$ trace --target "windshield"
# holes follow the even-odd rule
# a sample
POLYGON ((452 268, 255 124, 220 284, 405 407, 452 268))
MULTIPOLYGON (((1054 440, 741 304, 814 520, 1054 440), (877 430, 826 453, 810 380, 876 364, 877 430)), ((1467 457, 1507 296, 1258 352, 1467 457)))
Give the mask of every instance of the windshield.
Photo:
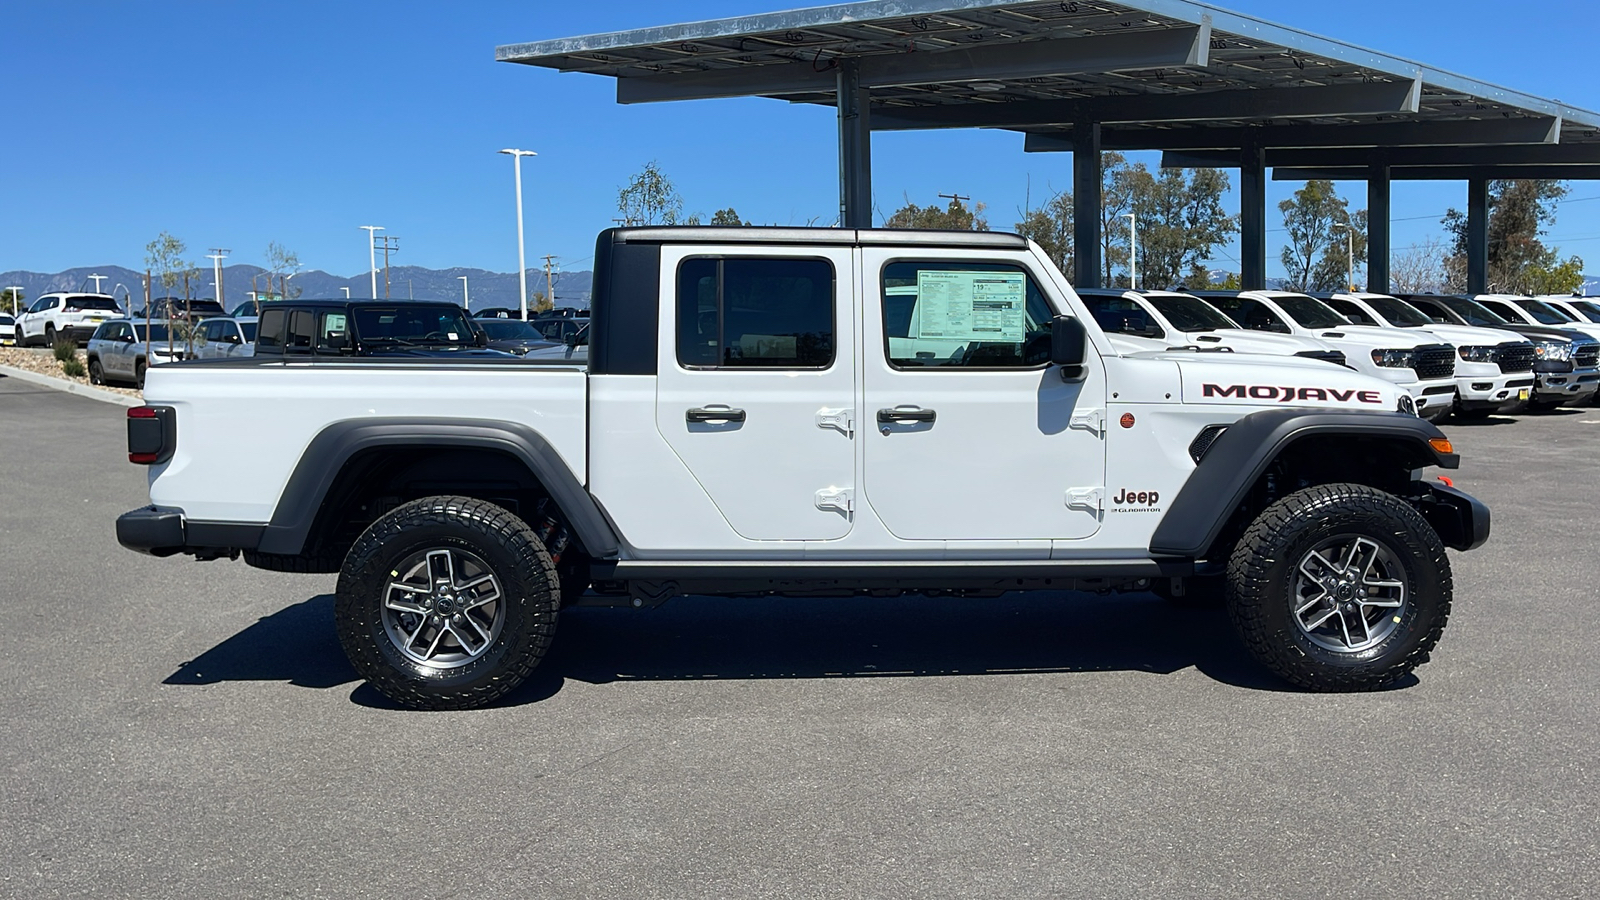
POLYGON ((1146 300, 1177 329, 1183 332, 1240 329, 1239 325, 1212 306, 1197 298, 1179 295, 1175 296, 1147 296, 1146 300))
POLYGON ((403 305, 392 307, 354 307, 353 312, 357 332, 362 342, 450 345, 469 346, 474 344, 474 328, 460 308, 451 306, 416 306, 403 305))
POLYGON ((1580 301, 1571 301, 1571 305, 1585 315, 1591 322, 1600 322, 1600 306, 1592 302, 1579 300, 1580 301))
POLYGON ((1508 320, 1474 300, 1458 297, 1440 296, 1433 299, 1458 315, 1470 325, 1482 327, 1493 327, 1511 324, 1508 320))
POLYGON ((118 311, 119 309, 115 301, 109 298, 87 296, 67 297, 64 302, 65 307, 81 310, 93 310, 118 311))
POLYGON ((1365 301, 1387 320, 1392 325, 1405 328, 1422 327, 1435 324, 1424 314, 1406 302, 1391 297, 1366 297, 1365 301))
POLYGON ((1516 301, 1518 305, 1529 313, 1537 322, 1547 325, 1562 325, 1576 320, 1573 317, 1558 309, 1541 301, 1528 299, 1516 301))
POLYGON ((481 319, 476 321, 479 327, 493 340, 545 340, 544 336, 530 323, 513 319, 481 319))
POLYGON ((1321 301, 1302 295, 1290 295, 1288 296, 1276 296, 1272 298, 1284 311, 1291 318, 1302 327, 1310 329, 1335 328, 1351 324, 1321 301))

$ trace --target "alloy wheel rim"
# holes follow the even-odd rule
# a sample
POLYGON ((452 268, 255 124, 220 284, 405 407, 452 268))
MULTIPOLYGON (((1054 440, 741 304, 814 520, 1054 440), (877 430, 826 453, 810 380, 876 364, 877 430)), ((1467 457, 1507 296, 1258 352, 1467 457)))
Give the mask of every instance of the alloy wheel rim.
POLYGON ((1345 535, 1324 541, 1302 556, 1296 570, 1293 596, 1293 617, 1302 634, 1320 647, 1339 653, 1356 653, 1381 644, 1401 625, 1409 598, 1403 568, 1397 555, 1384 544, 1365 536, 1345 535))
POLYGON ((498 577, 481 557, 459 548, 431 548, 413 553, 392 570, 383 590, 382 619, 385 632, 396 649, 413 662, 440 670, 465 666, 482 656, 495 643, 506 621, 505 593, 498 577))

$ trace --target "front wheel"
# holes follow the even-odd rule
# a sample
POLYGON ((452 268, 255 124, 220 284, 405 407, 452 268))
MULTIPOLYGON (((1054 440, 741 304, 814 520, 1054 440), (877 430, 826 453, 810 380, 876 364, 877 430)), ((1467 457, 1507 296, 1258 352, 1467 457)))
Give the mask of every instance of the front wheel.
POLYGON ((1414 508, 1396 496, 1362 485, 1334 484, 1305 489, 1274 503, 1253 522, 1231 556, 1228 568, 1227 605, 1232 620, 1248 650, 1272 671, 1302 688, 1319 691, 1370 690, 1390 686, 1427 660, 1448 619, 1452 593, 1451 571, 1444 546, 1430 525, 1414 508))
POLYGON ((349 551, 338 579, 334 616, 339 639, 355 670, 382 693, 405 706, 421 709, 466 709, 491 703, 522 683, 542 659, 554 634, 560 599, 560 580, 549 554, 526 523, 501 506, 469 497, 429 497, 402 505, 373 523, 349 551))
POLYGON ((105 385, 104 372, 99 359, 91 359, 88 364, 88 373, 90 385, 105 385))

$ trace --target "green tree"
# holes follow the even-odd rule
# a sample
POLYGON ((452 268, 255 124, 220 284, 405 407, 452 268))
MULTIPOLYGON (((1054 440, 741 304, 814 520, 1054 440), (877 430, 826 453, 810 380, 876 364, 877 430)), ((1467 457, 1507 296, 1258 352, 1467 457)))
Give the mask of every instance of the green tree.
POLYGON ((1356 261, 1365 261, 1365 212, 1350 213, 1347 200, 1338 196, 1331 180, 1312 180, 1279 205, 1290 240, 1279 256, 1289 276, 1284 281, 1286 289, 1297 291, 1329 289, 1345 282, 1347 237, 1335 224, 1357 229, 1356 261))
POLYGON ((750 222, 742 220, 734 208, 729 207, 724 209, 717 210, 712 216, 709 223, 714 226, 751 226, 750 222))
POLYGON ((193 268, 183 257, 187 250, 185 243, 164 230, 158 237, 146 246, 146 263, 148 267, 160 281, 166 293, 170 295, 173 289, 182 279, 183 274, 193 268))
POLYGON ((1552 265, 1541 263, 1530 266, 1524 273, 1524 281, 1527 291, 1537 294, 1569 294, 1581 290, 1585 280, 1583 259, 1573 255, 1566 260, 1552 265))
POLYGON ((1141 285, 1163 289, 1177 286, 1208 287, 1210 278, 1204 263, 1237 229, 1237 219, 1224 213, 1221 200, 1229 185, 1228 175, 1217 169, 1163 169, 1154 177, 1140 165, 1131 170, 1132 210, 1137 216, 1138 236, 1138 267, 1141 285))
MULTIPOLYGON (((1489 183, 1488 258, 1488 286, 1491 291, 1519 293, 1528 292, 1564 293, 1581 286, 1582 260, 1574 256, 1562 263, 1557 249, 1548 247, 1542 241, 1547 226, 1555 221, 1558 202, 1568 195, 1570 188, 1563 182, 1552 180, 1494 180, 1489 183), (1572 287, 1544 292, 1543 287, 1572 283, 1572 287), (1580 272, 1575 284, 1567 273, 1574 265, 1580 272)), ((1451 252, 1445 263, 1450 289, 1465 290, 1468 228, 1466 215, 1452 207, 1441 222, 1452 239, 1451 252)))
POLYGON ((1368 227, 1368 215, 1366 210, 1358 210, 1350 215, 1350 221, 1336 223, 1334 230, 1333 240, 1312 271, 1310 289, 1320 291, 1354 289, 1356 285, 1350 283, 1351 273, 1361 271, 1367 259, 1368 227), (1350 252, 1353 248, 1356 266, 1352 269, 1349 264, 1350 252), (1351 228, 1352 236, 1347 237, 1345 227, 1351 228))
POLYGON ((275 293, 273 279, 277 277, 278 283, 277 295, 288 299, 294 299, 302 293, 300 287, 289 285, 289 277, 296 273, 301 266, 297 253, 272 240, 268 245, 266 252, 268 293, 275 293))
POLYGON ((1107 151, 1102 154, 1102 251, 1103 285, 1126 285, 1128 278, 1115 278, 1113 272, 1126 270, 1130 257, 1130 230, 1125 215, 1133 210, 1140 183, 1149 178, 1148 168, 1142 163, 1129 164, 1124 154, 1114 151, 1107 151))
POLYGON ((1023 237, 1034 241, 1058 267, 1064 273, 1071 274, 1075 263, 1074 246, 1074 233, 1075 210, 1071 192, 1055 192, 1040 208, 1030 207, 1021 211, 1022 220, 1014 226, 1015 232, 1023 237))
POLYGON ((919 229, 973 231, 989 231, 989 226, 984 214, 987 205, 980 202, 969 209, 959 198, 951 199, 949 205, 941 210, 935 203, 920 207, 905 197, 905 204, 885 220, 883 227, 901 229, 919 229))
MULTIPOLYGON (((671 225, 679 224, 683 217, 683 202, 673 183, 661 170, 657 162, 651 161, 623 187, 619 189, 618 208, 623 224, 627 226, 639 226, 660 224, 671 225)), ((691 217, 683 224, 698 224, 698 217, 691 217)))

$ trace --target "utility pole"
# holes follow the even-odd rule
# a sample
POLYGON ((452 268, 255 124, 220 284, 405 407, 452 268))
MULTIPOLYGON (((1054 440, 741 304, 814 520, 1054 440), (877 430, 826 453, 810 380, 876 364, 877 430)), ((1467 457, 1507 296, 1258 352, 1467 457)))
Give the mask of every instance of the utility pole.
POLYGON ((390 269, 389 256, 391 252, 398 252, 398 237, 386 235, 382 238, 384 242, 384 280, 385 286, 384 299, 390 299, 390 269))
POLYGON ((458 279, 462 281, 463 285, 463 308, 470 311, 470 299, 468 291, 468 281, 467 276, 458 276, 458 279))
POLYGON ((98 294, 101 293, 100 286, 102 281, 107 279, 109 277, 97 274, 89 274, 85 280, 93 279, 96 285, 94 293, 98 294))
POLYGON ((953 202, 957 202, 971 200, 970 196, 953 193, 947 194, 941 193, 936 196, 943 199, 949 199, 953 202))
POLYGON ((524 229, 521 174, 521 159, 525 156, 537 156, 536 152, 512 148, 499 150, 499 153, 511 155, 514 160, 516 203, 518 234, 519 277, 521 301, 521 317, 525 322, 528 318, 524 229))
POLYGON ((1137 222, 1136 213, 1130 212, 1121 216, 1130 220, 1130 289, 1138 290, 1137 273, 1137 222))
POLYGON ((369 256, 372 299, 377 299, 376 286, 376 271, 377 273, 375 250, 375 231, 384 230, 383 226, 370 226, 359 226, 369 232, 369 256))
POLYGON ((552 262, 556 257, 552 255, 547 255, 544 257, 545 263, 545 270, 547 285, 546 299, 552 309, 554 308, 552 262))
POLYGON ((213 260, 216 291, 216 302, 222 307, 225 312, 228 311, 224 302, 223 282, 221 262, 231 250, 224 248, 211 248, 211 253, 206 257, 213 260))

